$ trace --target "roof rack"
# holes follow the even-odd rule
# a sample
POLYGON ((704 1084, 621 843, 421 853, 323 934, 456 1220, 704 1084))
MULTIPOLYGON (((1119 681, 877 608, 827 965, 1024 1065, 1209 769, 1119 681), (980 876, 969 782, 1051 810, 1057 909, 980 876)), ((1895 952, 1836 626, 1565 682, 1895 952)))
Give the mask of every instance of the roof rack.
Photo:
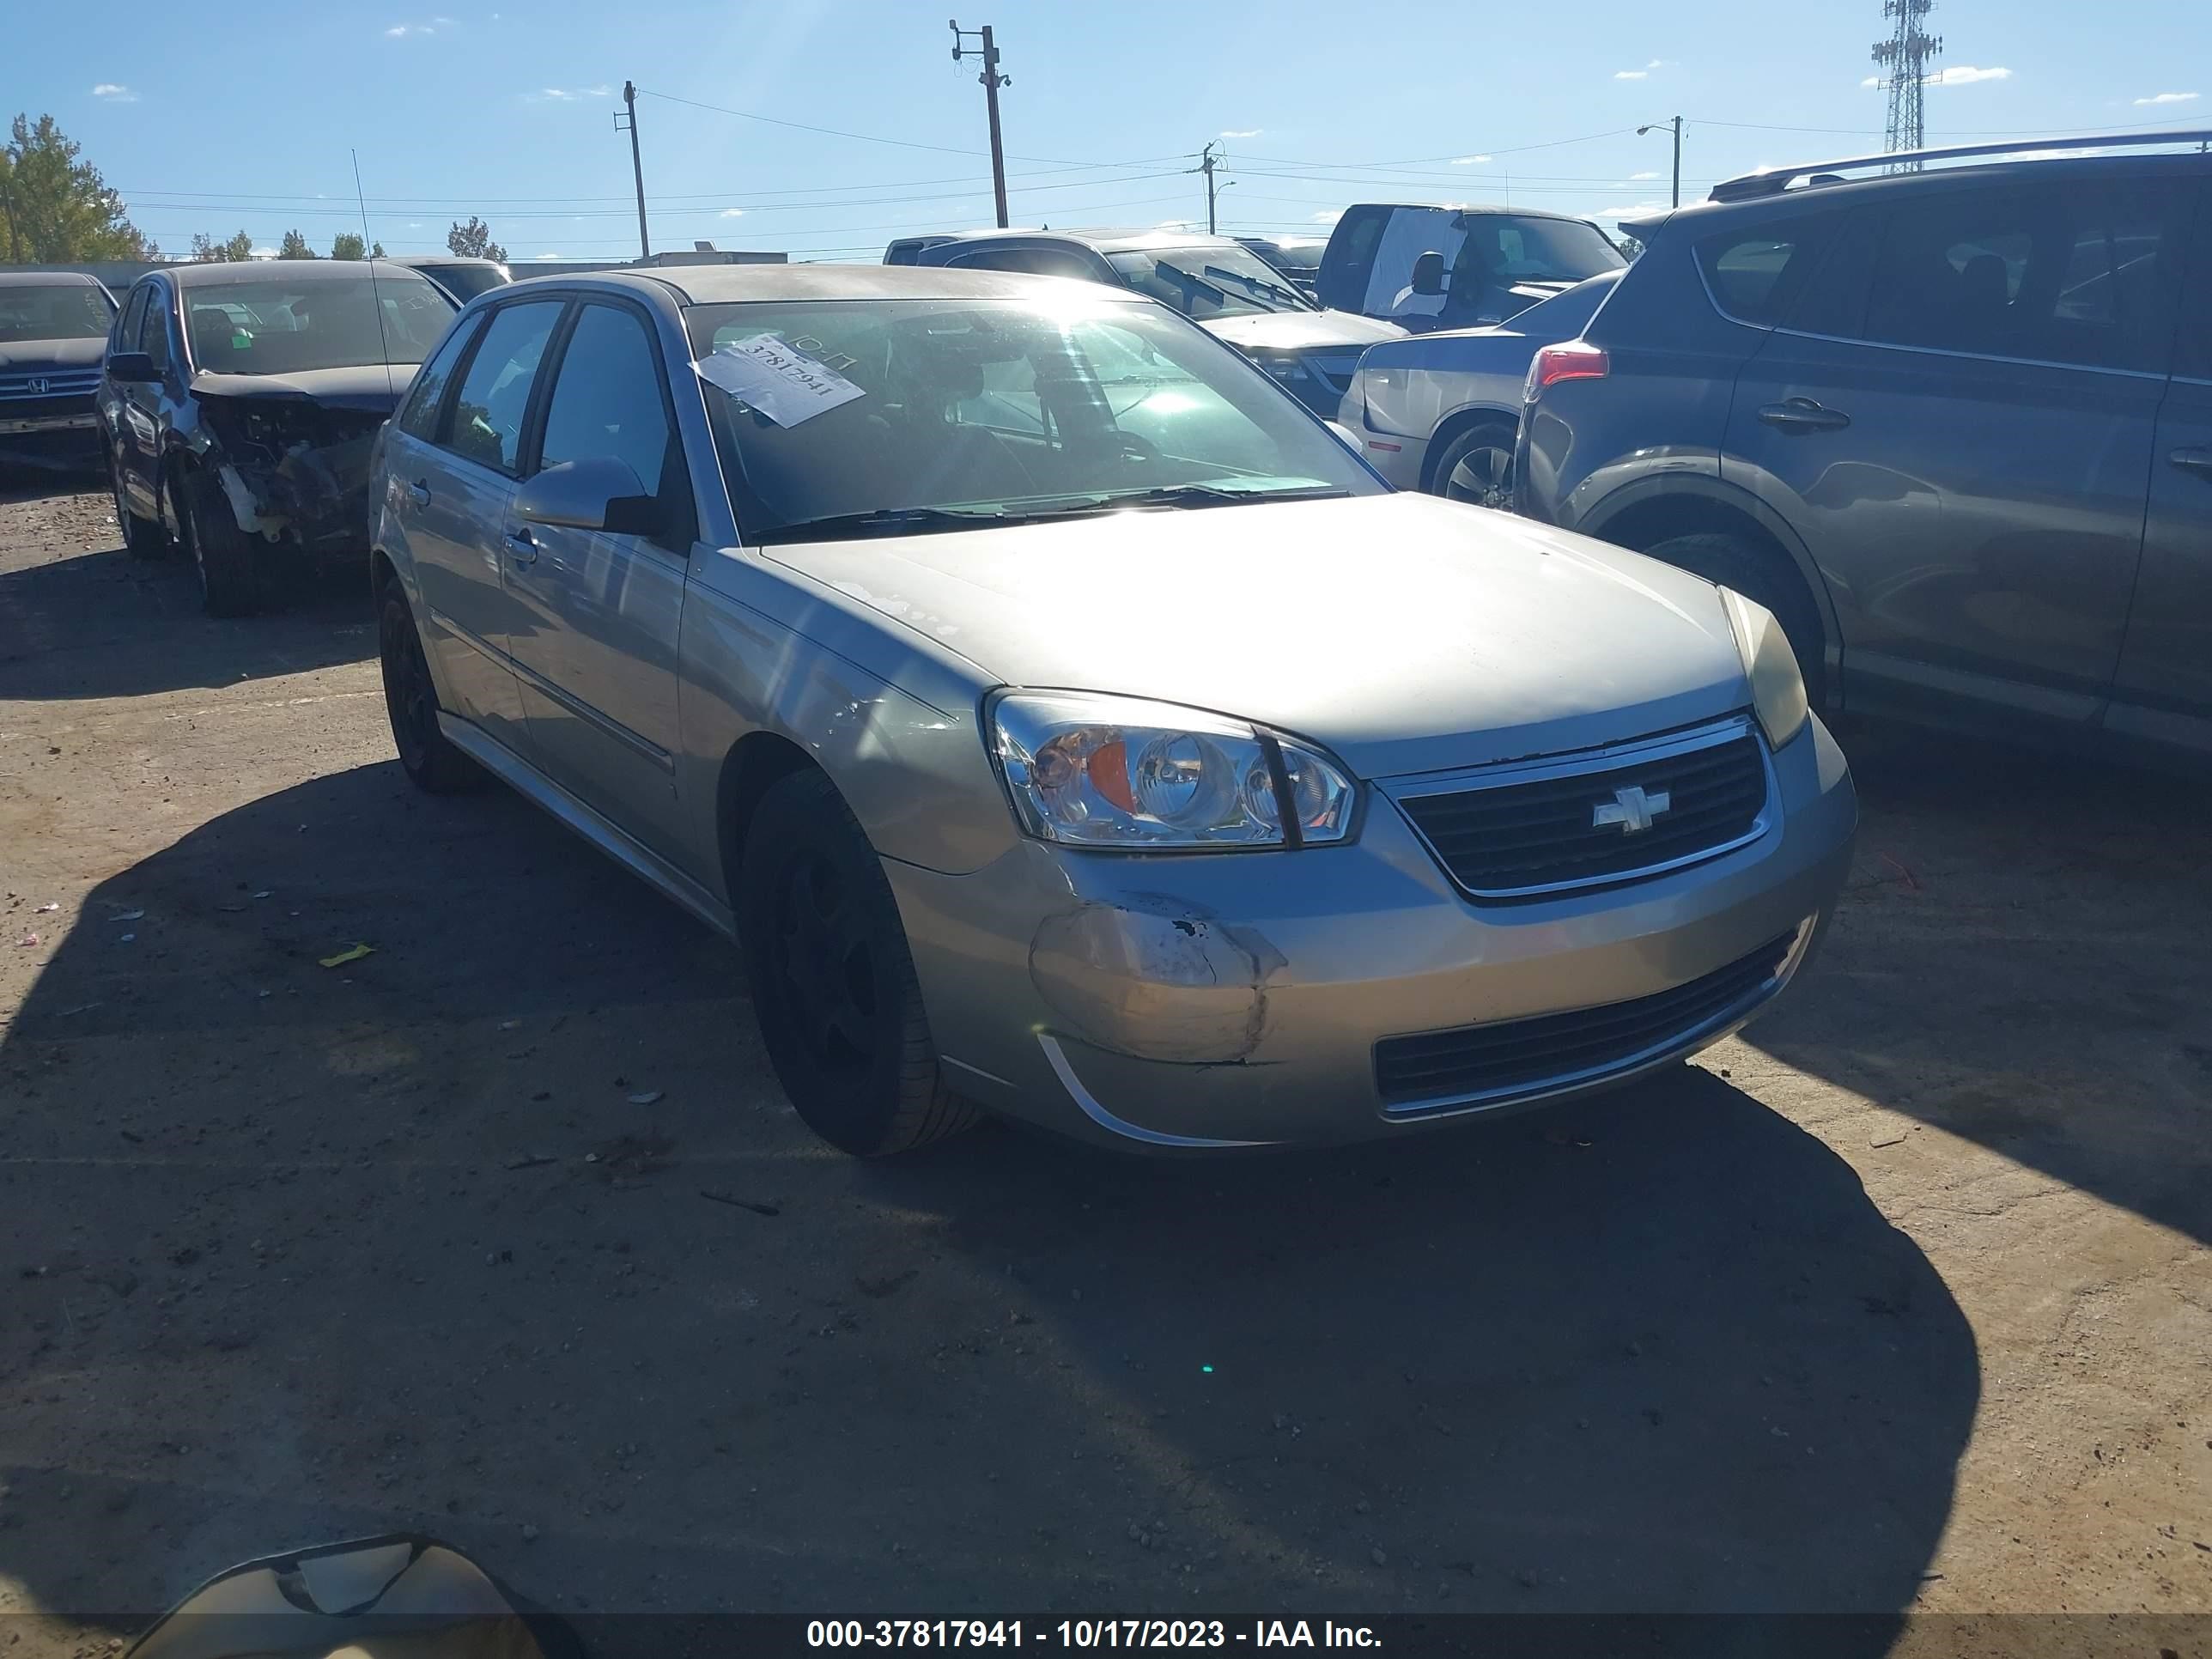
POLYGON ((1715 202, 1735 202, 1778 195, 1796 180, 1849 169, 1949 159, 2055 150, 2088 150, 2170 143, 2212 144, 2212 130, 2164 131, 2075 136, 1894 152, 1765 170, 1725 180, 1715 185, 1707 199, 1715 202))

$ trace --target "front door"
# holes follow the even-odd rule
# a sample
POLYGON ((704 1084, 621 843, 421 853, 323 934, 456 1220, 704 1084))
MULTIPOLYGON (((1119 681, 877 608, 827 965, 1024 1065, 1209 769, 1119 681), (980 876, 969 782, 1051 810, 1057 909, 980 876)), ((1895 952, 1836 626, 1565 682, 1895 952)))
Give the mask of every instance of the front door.
MULTIPOLYGON (((427 402, 418 406, 413 393, 393 434, 389 474, 399 496, 392 505, 408 543, 422 603, 417 623, 456 713, 519 755, 528 752, 528 732, 508 653, 518 622, 516 600, 506 580, 503 536, 520 466, 524 428, 538 368, 567 304, 554 297, 500 306, 463 349, 458 386, 420 386, 427 402)), ((425 374, 442 380, 445 368, 435 359, 425 374)))
POLYGON ((2196 252, 2181 307, 2174 365, 2153 444, 2142 559, 2107 726, 2113 731, 2212 753, 2212 191, 2199 199, 2196 252))
MULTIPOLYGON (((1780 510, 1804 536, 1837 610, 1846 706, 1869 711, 1889 704, 1924 714, 1934 702, 1966 720, 2007 727, 2026 716, 2087 732, 2099 720, 2116 670, 2142 544, 2143 498, 2173 307, 2181 194, 2163 182, 2119 180, 1990 189, 1964 185, 1855 213, 1735 382, 1722 472, 1780 510)), ((1721 250, 1738 268, 1707 270, 1718 301, 1761 269, 1752 251, 1721 250)))
POLYGON ((690 496, 659 354, 645 313, 622 302, 588 301, 580 307, 553 368, 535 467, 607 456, 627 463, 659 507, 660 527, 653 536, 525 524, 510 517, 506 568, 519 615, 511 643, 537 763, 548 776, 663 856, 679 855, 676 787, 678 632, 692 534, 690 496))

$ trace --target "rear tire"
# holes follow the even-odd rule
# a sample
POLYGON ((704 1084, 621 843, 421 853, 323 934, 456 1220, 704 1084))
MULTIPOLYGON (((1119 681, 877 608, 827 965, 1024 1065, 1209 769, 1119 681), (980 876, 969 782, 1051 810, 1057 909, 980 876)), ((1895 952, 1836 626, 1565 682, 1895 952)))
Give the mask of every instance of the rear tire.
POLYGON ((488 778, 479 764, 447 739, 439 727, 437 696, 414 620, 397 580, 390 580, 378 596, 381 671, 389 720, 403 769, 416 787, 433 794, 459 793, 480 787, 488 778))
POLYGON ((907 1151, 972 1127, 980 1113, 946 1089, 934 1049, 915 969, 890 884, 861 826, 826 775, 806 769, 771 785, 756 811, 742 854, 738 898, 740 937, 763 1036, 777 1075, 803 1121, 823 1139, 851 1155, 874 1158, 907 1151))
POLYGON ((176 475, 174 506, 182 531, 184 548, 192 558, 202 594, 204 610, 211 617, 231 617, 249 615, 259 607, 261 596, 253 539, 240 528, 217 478, 195 467, 176 475))
POLYGON ((108 460, 108 472, 117 521, 124 538, 125 548, 131 557, 151 561, 169 556, 174 545, 159 519, 146 519, 131 511, 112 453, 108 460))
POLYGON ((1510 510, 1512 496, 1512 465, 1516 436, 1515 427, 1501 422, 1484 422, 1462 431, 1451 439, 1437 458, 1429 493, 1499 510, 1510 510))
POLYGON ((1642 550, 1646 555, 1733 589, 1771 611, 1779 621, 1796 657, 1811 706, 1817 711, 1824 705, 1826 633, 1816 603, 1795 567, 1778 549, 1729 532, 1702 532, 1668 538, 1642 550))

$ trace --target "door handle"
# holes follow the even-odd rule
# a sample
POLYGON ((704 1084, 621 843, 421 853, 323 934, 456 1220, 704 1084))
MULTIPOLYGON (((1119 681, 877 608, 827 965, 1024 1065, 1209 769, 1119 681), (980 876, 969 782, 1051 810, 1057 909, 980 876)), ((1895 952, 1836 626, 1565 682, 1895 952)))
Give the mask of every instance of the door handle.
POLYGON ((506 539, 510 559, 518 565, 529 566, 537 561, 539 550, 528 529, 525 528, 507 532, 506 539))
POLYGON ((1841 429, 1850 425, 1850 416, 1841 411, 1830 410, 1807 398, 1791 398, 1783 402, 1761 406, 1757 417, 1765 423, 1790 435, 1841 429))
POLYGON ((417 479, 408 484, 408 489, 417 506, 428 506, 431 498, 431 491, 424 480, 417 479))
POLYGON ((2169 464, 2177 469, 2212 483, 2212 447, 2184 447, 2172 449, 2168 456, 2169 464))

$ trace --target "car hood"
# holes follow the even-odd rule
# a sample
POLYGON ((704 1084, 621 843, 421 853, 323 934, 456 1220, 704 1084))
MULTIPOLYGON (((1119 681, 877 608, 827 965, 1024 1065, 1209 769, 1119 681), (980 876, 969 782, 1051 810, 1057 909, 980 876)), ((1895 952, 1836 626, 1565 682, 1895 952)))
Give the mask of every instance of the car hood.
POLYGON ((1316 348, 1364 347, 1376 342, 1403 337, 1407 331, 1392 322, 1335 310, 1245 314, 1212 319, 1202 325, 1210 333, 1242 350, 1302 351, 1316 348))
POLYGON ((1137 513, 989 530, 769 547, 767 556, 830 586, 849 606, 919 632, 971 662, 993 683, 1127 694, 1237 714, 1322 744, 1364 778, 1389 777, 1586 747, 1692 724, 1747 706, 1748 690, 1725 611, 1708 582, 1620 549, 1466 504, 1407 494, 1137 513))
POLYGON ((201 372, 191 377, 191 390, 195 396, 278 402, 307 401, 328 408, 353 410, 390 415, 411 382, 416 366, 371 364, 277 374, 243 374, 201 372))
POLYGON ((45 368, 96 368, 103 361, 106 343, 105 337, 15 342, 0 345, 0 370, 22 371, 45 368))

